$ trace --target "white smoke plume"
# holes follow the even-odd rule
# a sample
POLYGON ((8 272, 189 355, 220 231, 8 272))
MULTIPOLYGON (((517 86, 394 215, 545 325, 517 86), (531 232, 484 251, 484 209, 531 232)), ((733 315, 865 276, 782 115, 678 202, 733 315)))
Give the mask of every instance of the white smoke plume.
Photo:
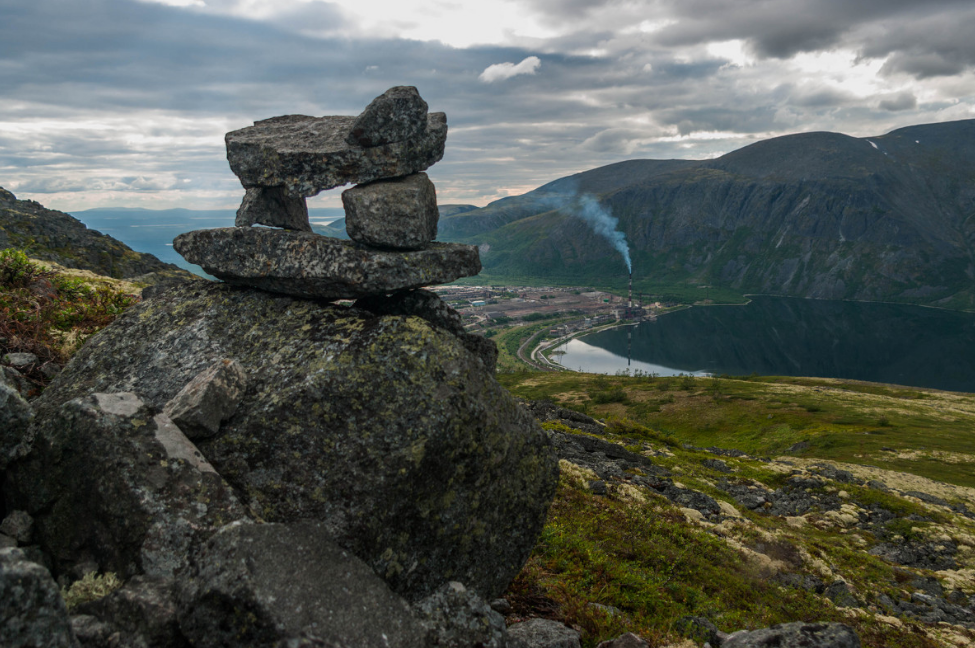
POLYGON ((574 216, 586 222, 596 234, 606 239, 622 256, 629 273, 633 273, 629 248, 624 233, 618 230, 619 222, 592 194, 581 193, 547 195, 541 199, 544 203, 566 214, 574 216))

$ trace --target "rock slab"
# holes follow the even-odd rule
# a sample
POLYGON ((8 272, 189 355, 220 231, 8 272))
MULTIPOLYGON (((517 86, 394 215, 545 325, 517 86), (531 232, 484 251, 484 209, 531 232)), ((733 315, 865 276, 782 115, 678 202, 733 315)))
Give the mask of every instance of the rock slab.
POLYGON ((411 616, 409 606, 363 563, 328 539, 328 531, 316 524, 254 524, 232 523, 215 534, 194 557, 191 568, 181 580, 178 617, 181 630, 194 646, 235 648, 244 645, 268 645, 274 642, 301 638, 364 648, 413 648, 423 645, 424 630, 411 616))
POLYGON ((439 215, 435 187, 424 172, 396 179, 379 181, 354 187, 343 192, 342 199, 346 214, 346 229, 351 239, 364 244, 382 248, 413 250, 422 249, 436 238, 439 215))
POLYGON ((246 373, 241 365, 231 359, 221 359, 196 376, 170 401, 164 406, 164 413, 191 439, 195 439, 215 436, 219 431, 220 424, 229 418, 236 411, 246 387, 246 373))
POLYGON ((436 243, 423 250, 406 252, 368 250, 354 243, 310 233, 261 228, 218 228, 183 233, 174 240, 174 249, 190 262, 199 265, 207 272, 229 283, 299 297, 326 299, 350 299, 449 282, 461 277, 476 275, 481 268, 477 247, 457 244, 436 243))
POLYGON ((347 142, 356 121, 355 117, 333 116, 319 118, 301 115, 286 115, 256 122, 253 126, 228 133, 225 137, 229 165, 245 187, 282 187, 294 198, 313 196, 324 190, 350 183, 360 184, 382 179, 403 176, 425 170, 443 158, 448 124, 444 113, 432 113, 426 116, 426 130, 416 137, 377 146, 365 147, 347 142))
MULTIPOLYGON (((559 466, 547 436, 456 336, 415 316, 378 315, 356 308, 279 296, 261 291, 203 282, 181 285, 135 306, 91 339, 37 401, 37 414, 46 429, 64 428, 61 405, 88 393, 121 390, 137 384, 146 405, 159 410, 192 378, 221 359, 232 358, 248 368, 248 385, 238 410, 222 425, 219 437, 199 440, 198 448, 224 479, 246 498, 244 505, 268 522, 288 523, 317 518, 325 523, 336 542, 363 560, 398 592, 414 602, 432 593, 447 579, 460 581, 487 601, 501 594, 527 559, 542 528, 557 483, 559 466)), ((70 413, 89 404, 65 405, 70 413)))
POLYGON ((541 618, 536 618, 523 622, 514 624, 508 627, 509 641, 508 648, 581 648, 580 633, 560 622, 541 618))

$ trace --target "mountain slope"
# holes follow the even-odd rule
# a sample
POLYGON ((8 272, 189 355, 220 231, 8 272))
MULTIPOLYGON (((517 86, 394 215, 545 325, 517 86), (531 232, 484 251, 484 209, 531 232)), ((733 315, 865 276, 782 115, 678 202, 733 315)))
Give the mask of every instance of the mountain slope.
POLYGON ((151 254, 138 253, 116 239, 89 228, 69 214, 45 208, 37 202, 17 200, 13 194, 0 187, 0 249, 11 247, 23 250, 32 258, 54 262, 68 268, 87 270, 116 279, 131 279, 150 284, 168 277, 192 278, 192 274, 171 264, 163 262, 151 254))
POLYGON ((834 133, 806 133, 765 140, 710 161, 628 161, 563 178, 522 196, 503 199, 482 209, 443 219, 440 239, 479 244, 487 276, 536 276, 543 279, 605 283, 625 277, 625 266, 615 250, 578 219, 553 208, 552 194, 591 193, 618 219, 632 250, 635 280, 698 281, 745 291, 834 299, 894 300, 963 308, 975 308, 975 174, 975 120, 903 128, 880 137, 856 138, 834 133))

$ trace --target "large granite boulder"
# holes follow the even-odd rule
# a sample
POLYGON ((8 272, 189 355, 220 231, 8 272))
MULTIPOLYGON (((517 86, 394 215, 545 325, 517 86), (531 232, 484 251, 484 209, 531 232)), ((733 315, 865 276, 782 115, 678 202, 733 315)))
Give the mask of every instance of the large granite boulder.
POLYGON ((229 165, 245 187, 283 187, 292 197, 311 197, 324 190, 350 183, 360 183, 412 174, 427 169, 443 157, 447 133, 447 123, 445 113, 432 113, 426 116, 426 129, 415 137, 371 147, 347 143, 358 118, 342 116, 316 117, 300 115, 287 115, 259 121, 252 126, 228 133, 225 138, 229 165))
POLYGON ((329 540, 327 530, 314 524, 232 524, 220 530, 195 554, 191 568, 179 582, 179 626, 192 645, 211 648, 236 648, 240 646, 268 646, 275 642, 301 638, 323 641, 325 645, 364 648, 419 648, 424 644, 425 630, 411 615, 409 606, 361 561, 329 540))
POLYGON ((233 487, 253 514, 269 522, 322 521, 336 542, 362 559, 397 591, 413 601, 426 596, 448 579, 462 581, 487 600, 501 593, 526 560, 541 529, 557 482, 557 460, 544 433, 456 336, 415 316, 379 315, 355 308, 278 296, 259 291, 212 283, 180 285, 136 306, 89 341, 35 403, 39 427, 52 437, 55 428, 78 420, 89 403, 71 400, 95 392, 137 390, 148 407, 159 410, 195 376, 221 359, 234 359, 248 374, 246 390, 237 411, 221 425, 215 437, 198 441, 199 451, 233 487))
POLYGON ((56 573, 72 573, 76 566, 87 565, 125 577, 141 573, 157 576, 169 576, 185 564, 188 547, 209 531, 246 515, 235 494, 173 423, 132 393, 98 393, 78 398, 75 391, 63 404, 49 401, 46 413, 32 429, 34 436, 32 451, 9 466, 4 493, 9 503, 29 513, 34 519, 34 539, 51 555, 56 573))
POLYGON ((367 249, 351 241, 335 239, 310 233, 264 228, 238 228, 234 227, 192 231, 179 235, 174 241, 174 249, 190 262, 201 266, 205 271, 226 282, 294 296, 324 299, 351 299, 452 281, 458 278, 477 274, 481 268, 477 248, 462 244, 438 243, 419 251, 384 251, 367 249))

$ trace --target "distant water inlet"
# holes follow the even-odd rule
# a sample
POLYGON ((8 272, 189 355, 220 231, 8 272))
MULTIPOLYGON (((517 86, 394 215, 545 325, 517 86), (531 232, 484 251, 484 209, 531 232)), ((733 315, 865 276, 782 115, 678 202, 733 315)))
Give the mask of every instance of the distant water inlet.
POLYGON ((781 375, 852 379, 960 391, 975 392, 975 314, 903 305, 758 297, 746 306, 698 307, 665 315, 656 320, 588 335, 558 348, 566 353, 552 356, 568 369, 610 374, 627 369, 666 375, 684 374, 781 375))

